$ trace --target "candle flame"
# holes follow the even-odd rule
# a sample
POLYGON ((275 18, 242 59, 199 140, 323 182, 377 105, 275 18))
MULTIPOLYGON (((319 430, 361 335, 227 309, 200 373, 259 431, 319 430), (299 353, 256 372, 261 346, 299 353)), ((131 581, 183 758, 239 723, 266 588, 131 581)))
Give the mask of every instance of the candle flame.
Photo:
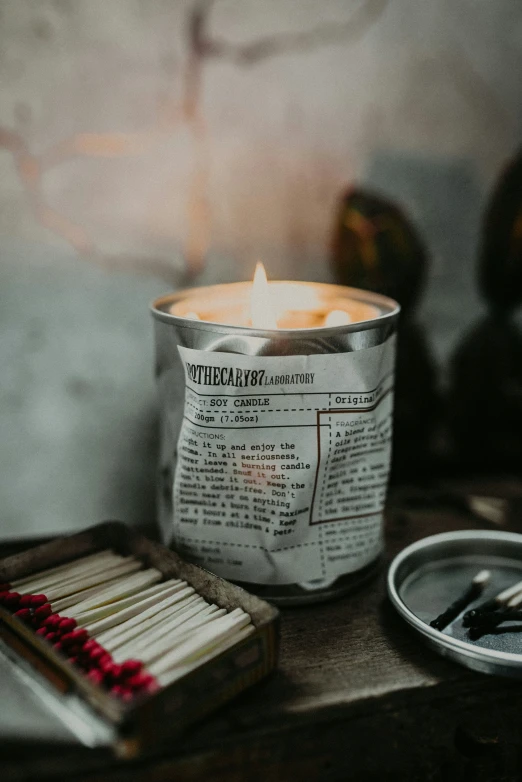
POLYGON ((277 319, 273 308, 265 269, 262 263, 258 262, 256 266, 252 287, 251 298, 251 313, 252 327, 260 329, 277 329, 277 319))

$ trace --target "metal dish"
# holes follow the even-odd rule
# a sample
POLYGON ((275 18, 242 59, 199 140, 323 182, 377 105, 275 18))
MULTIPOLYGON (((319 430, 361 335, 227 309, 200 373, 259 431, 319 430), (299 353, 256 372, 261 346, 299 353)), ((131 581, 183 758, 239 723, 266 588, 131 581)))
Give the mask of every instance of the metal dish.
POLYGON ((393 561, 389 569, 387 583, 390 600, 401 616, 407 621, 426 643, 440 654, 476 671, 491 674, 522 678, 522 623, 503 625, 500 632, 484 635, 478 640, 471 640, 459 616, 442 632, 430 627, 429 622, 451 604, 467 588, 478 571, 484 568, 491 570, 492 576, 490 584, 476 603, 488 599, 522 578, 522 535, 495 531, 458 531, 430 536, 407 547, 393 561))

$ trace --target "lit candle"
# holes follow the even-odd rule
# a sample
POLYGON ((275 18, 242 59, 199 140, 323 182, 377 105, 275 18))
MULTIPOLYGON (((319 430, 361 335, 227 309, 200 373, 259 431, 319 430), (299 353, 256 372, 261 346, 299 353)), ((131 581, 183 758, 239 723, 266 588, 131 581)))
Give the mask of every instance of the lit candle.
POLYGON ((201 289, 199 295, 188 297, 170 307, 170 312, 174 315, 188 319, 263 330, 283 330, 333 328, 375 318, 379 312, 375 307, 343 294, 344 290, 338 286, 299 282, 268 282, 263 263, 257 263, 253 283, 241 283, 224 286, 216 286, 212 289, 201 289))
POLYGON ((184 555, 224 577, 247 584, 273 601, 304 602, 340 594, 362 582, 381 560, 383 512, 391 452, 395 331, 399 308, 391 299, 361 290, 336 285, 288 281, 268 282, 262 264, 258 264, 253 281, 186 290, 159 298, 152 309, 156 320, 157 374, 162 403, 160 520, 165 542, 177 545, 184 555))

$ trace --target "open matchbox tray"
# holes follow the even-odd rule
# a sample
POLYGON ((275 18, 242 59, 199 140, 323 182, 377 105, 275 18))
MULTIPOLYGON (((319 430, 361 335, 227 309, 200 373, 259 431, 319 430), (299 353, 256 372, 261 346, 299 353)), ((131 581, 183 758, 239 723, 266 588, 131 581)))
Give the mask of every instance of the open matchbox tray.
POLYGON ((122 522, 108 521, 69 537, 57 539, 0 561, 0 583, 21 578, 42 570, 109 548, 120 554, 139 558, 146 567, 156 567, 167 578, 182 578, 207 600, 229 610, 240 607, 250 615, 256 631, 245 639, 156 693, 137 699, 135 703, 124 703, 93 683, 29 627, 0 606, 0 637, 21 666, 29 667, 38 679, 45 678, 46 682, 62 701, 80 700, 94 720, 101 720, 114 738, 113 747, 120 756, 131 757, 147 752, 182 732, 191 725, 269 674, 276 666, 278 650, 279 613, 274 607, 242 589, 199 567, 186 562, 176 553, 134 531, 122 522))

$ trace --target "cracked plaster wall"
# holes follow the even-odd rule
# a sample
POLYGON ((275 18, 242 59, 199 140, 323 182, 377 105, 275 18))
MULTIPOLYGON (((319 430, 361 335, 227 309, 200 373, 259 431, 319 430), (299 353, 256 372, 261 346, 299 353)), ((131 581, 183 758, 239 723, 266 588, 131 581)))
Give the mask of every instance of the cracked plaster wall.
POLYGON ((381 190, 404 206, 420 226, 433 255, 433 267, 421 314, 443 365, 462 331, 479 315, 480 305, 472 279, 481 210, 499 170, 521 140, 522 6, 514 0, 230 0, 5 0, 0 5, 0 418, 0 495, 5 536, 74 528, 111 516, 146 522, 152 514, 155 437, 152 332, 146 305, 155 294, 183 284, 250 277, 255 258, 263 258, 271 275, 328 280, 327 245, 335 201, 345 185, 356 180, 381 190))

